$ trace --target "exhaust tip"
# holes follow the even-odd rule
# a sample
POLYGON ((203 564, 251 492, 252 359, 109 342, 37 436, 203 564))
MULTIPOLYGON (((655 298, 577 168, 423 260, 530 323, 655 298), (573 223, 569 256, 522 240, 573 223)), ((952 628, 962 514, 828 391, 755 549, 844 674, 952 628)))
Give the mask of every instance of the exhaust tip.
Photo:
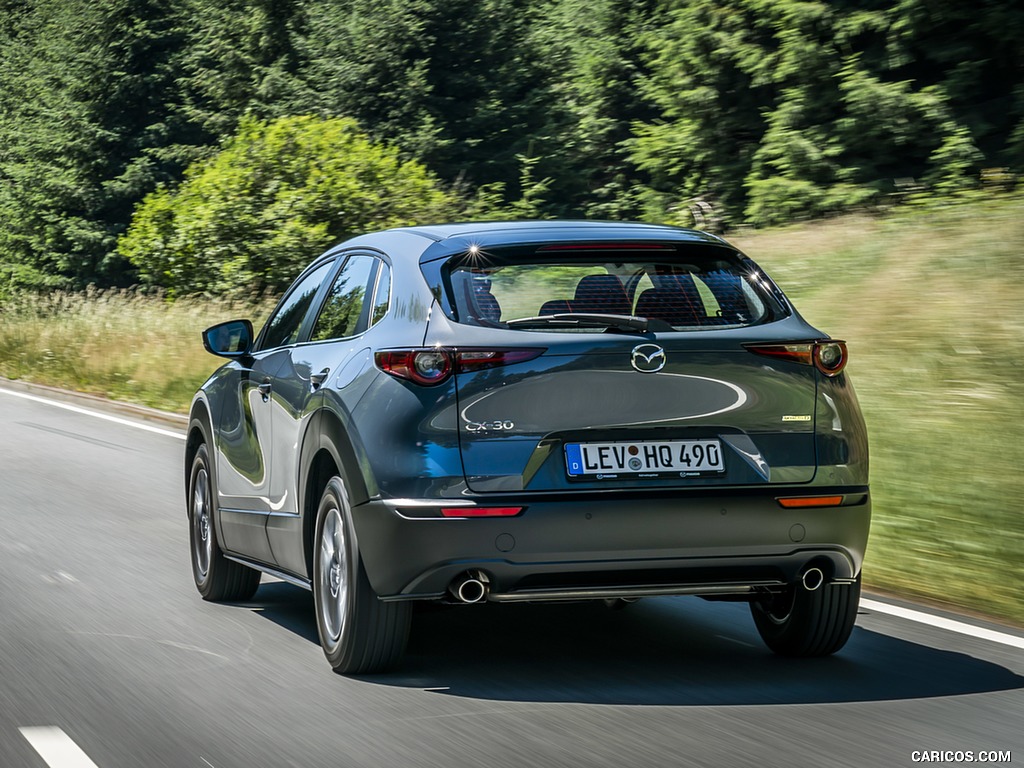
POLYGON ((466 572, 455 578, 449 588, 449 592, 460 602, 468 604, 478 603, 485 599, 487 594, 487 577, 481 573, 466 572))
POLYGON ((803 587, 808 591, 814 591, 821 587, 824 582, 824 575, 821 569, 816 567, 812 567, 805 570, 801 578, 803 587))

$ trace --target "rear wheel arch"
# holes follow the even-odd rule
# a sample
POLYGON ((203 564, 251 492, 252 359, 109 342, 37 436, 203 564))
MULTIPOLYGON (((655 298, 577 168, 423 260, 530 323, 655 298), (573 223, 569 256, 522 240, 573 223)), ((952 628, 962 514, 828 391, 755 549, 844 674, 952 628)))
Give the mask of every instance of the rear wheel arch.
POLYGON ((362 468, 367 462, 360 462, 355 449, 340 419, 327 409, 320 409, 312 418, 306 432, 307 438, 303 444, 300 466, 299 486, 302 490, 301 508, 303 517, 303 547, 306 557, 306 576, 313 578, 313 546, 318 508, 322 495, 331 477, 340 476, 348 491, 349 501, 353 506, 363 503, 376 493, 376 483, 366 477, 362 468))

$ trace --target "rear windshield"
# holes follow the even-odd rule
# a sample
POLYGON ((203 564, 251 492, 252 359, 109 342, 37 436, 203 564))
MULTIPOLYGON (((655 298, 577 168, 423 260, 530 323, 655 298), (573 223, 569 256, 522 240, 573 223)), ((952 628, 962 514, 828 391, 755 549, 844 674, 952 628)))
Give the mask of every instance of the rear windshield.
POLYGON ((758 273, 752 263, 737 254, 717 248, 694 254, 677 254, 671 251, 604 254, 574 254, 569 258, 552 258, 549 253, 491 255, 469 254, 449 262, 447 280, 454 319, 461 323, 494 327, 593 332, 607 329, 599 322, 562 322, 559 317, 571 315, 606 315, 639 317, 651 321, 651 330, 688 330, 743 327, 768 321, 782 309, 758 283, 758 273))

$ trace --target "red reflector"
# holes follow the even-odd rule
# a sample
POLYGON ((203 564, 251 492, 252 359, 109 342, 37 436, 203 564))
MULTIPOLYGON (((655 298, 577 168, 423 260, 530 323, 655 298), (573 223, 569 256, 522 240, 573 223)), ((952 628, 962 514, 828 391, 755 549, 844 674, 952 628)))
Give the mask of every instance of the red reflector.
POLYGON ((455 508, 441 508, 442 516, 451 518, 464 517, 509 517, 518 515, 525 507, 459 507, 455 508))
POLYGON ((806 497, 778 498, 777 500, 780 505, 785 508, 831 507, 841 505, 843 500, 843 496, 825 496, 821 497, 806 497))

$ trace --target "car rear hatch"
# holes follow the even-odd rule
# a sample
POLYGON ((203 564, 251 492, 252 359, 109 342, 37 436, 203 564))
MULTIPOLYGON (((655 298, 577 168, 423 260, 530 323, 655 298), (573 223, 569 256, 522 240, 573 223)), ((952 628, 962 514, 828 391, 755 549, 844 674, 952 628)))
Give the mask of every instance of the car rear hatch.
POLYGON ((442 273, 449 301, 445 315, 432 319, 426 342, 454 350, 459 439, 467 486, 476 493, 535 492, 757 485, 810 482, 816 470, 814 428, 817 370, 797 355, 777 354, 786 342, 809 340, 817 333, 794 313, 753 263, 725 246, 596 244, 568 251, 553 247, 488 252, 488 258, 454 258, 442 273))

